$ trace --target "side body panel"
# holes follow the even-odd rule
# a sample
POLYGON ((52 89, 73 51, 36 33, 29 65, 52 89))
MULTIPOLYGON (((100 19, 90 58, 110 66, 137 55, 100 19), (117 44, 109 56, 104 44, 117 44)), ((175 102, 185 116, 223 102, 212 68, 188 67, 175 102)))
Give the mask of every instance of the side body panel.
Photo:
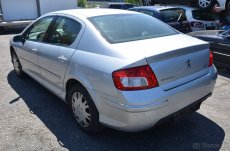
POLYGON ((17 47, 17 54, 19 58, 21 63, 22 63, 23 69, 24 70, 30 73, 35 75, 39 75, 40 73, 40 71, 38 67, 38 63, 37 52, 39 49, 41 45, 42 44, 38 42, 30 41, 26 40, 25 42, 21 47, 17 47))

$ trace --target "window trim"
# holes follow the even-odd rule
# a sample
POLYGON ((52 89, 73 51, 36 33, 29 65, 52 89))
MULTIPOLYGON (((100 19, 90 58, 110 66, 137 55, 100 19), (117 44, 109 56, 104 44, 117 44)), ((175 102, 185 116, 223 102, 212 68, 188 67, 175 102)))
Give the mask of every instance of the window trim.
POLYGON ((45 41, 44 39, 42 43, 50 45, 63 47, 67 47, 68 48, 73 46, 71 45, 74 45, 77 41, 77 46, 80 40, 79 36, 80 37, 81 37, 83 33, 83 31, 85 28, 85 26, 82 21, 75 17, 74 18, 70 16, 62 15, 56 15, 55 21, 52 23, 52 26, 50 26, 49 33, 47 35, 45 41), (47 41, 52 33, 53 33, 54 27, 55 26, 53 26, 55 22, 56 22, 58 18, 66 18, 78 23, 81 25, 81 29, 78 34, 74 41, 69 45, 59 45, 47 42, 47 41))

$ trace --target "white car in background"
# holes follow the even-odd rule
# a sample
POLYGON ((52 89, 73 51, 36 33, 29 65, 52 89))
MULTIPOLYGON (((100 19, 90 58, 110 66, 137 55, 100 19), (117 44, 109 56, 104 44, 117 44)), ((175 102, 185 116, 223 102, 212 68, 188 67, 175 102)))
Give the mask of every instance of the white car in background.
POLYGON ((185 10, 187 19, 190 23, 191 29, 192 31, 207 30, 215 30, 218 23, 215 16, 211 11, 209 12, 193 7, 185 6, 177 6, 185 10))

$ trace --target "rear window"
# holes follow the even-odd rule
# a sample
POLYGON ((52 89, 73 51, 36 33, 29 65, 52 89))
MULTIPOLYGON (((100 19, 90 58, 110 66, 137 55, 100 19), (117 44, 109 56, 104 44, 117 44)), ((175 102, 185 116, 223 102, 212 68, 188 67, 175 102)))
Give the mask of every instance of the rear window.
POLYGON ((200 10, 193 10, 192 13, 193 18, 198 20, 211 21, 215 21, 215 15, 211 12, 204 11, 200 10))
POLYGON ((186 15, 185 14, 185 10, 180 8, 175 8, 171 9, 165 9, 160 11, 163 21, 167 23, 171 22, 186 21, 187 21, 186 15))
POLYGON ((114 15, 109 15, 93 17, 89 18, 89 19, 96 28, 106 40, 110 43, 117 43, 133 41, 153 38, 177 34, 177 32, 164 23, 150 16, 142 14, 118 14, 114 15))

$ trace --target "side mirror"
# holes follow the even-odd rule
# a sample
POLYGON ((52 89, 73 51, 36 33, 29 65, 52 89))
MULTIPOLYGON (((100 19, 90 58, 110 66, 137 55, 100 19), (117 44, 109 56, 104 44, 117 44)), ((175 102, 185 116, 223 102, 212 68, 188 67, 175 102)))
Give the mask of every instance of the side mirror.
POLYGON ((13 41, 16 42, 20 42, 24 44, 25 43, 25 39, 23 35, 16 35, 15 37, 14 35, 13 41))

